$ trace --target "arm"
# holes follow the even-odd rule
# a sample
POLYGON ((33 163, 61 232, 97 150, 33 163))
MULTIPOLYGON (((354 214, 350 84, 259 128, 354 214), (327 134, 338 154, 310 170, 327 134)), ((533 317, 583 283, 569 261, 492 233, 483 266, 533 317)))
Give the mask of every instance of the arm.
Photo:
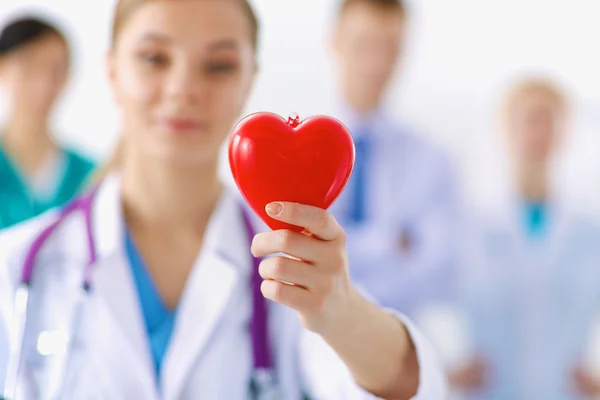
POLYGON ((373 394, 383 398, 404 399, 409 399, 416 395, 419 384, 419 368, 415 346, 406 327, 397 317, 384 311, 365 299, 355 290, 351 290, 346 312, 340 315, 337 323, 321 336, 344 362, 352 374, 357 384, 373 394))
POLYGON ((253 254, 258 257, 276 253, 284 253, 296 258, 270 257, 261 262, 260 272, 264 280, 261 291, 265 297, 295 309, 305 327, 320 336, 337 354, 346 366, 357 384, 372 395, 390 399, 409 399, 418 394, 432 390, 428 396, 443 398, 444 384, 437 384, 440 380, 428 377, 439 368, 416 331, 398 318, 379 308, 359 294, 351 284, 349 278, 344 233, 333 217, 324 210, 292 203, 281 203, 274 212, 270 208, 266 209, 272 217, 296 225, 305 227, 311 234, 302 234, 284 230, 261 233, 255 237, 252 247, 253 254), (282 282, 292 282, 292 286, 282 282))
MULTIPOLYGON (((304 379, 306 389, 313 399, 325 399, 342 398, 348 400, 371 400, 383 398, 390 399, 409 398, 404 396, 400 397, 392 397, 384 396, 373 389, 369 390, 359 383, 360 375, 352 371, 348 366, 349 360, 343 355, 344 351, 332 348, 324 338, 315 333, 305 330, 300 338, 299 353, 301 372, 304 379)), ((404 316, 390 312, 390 316, 395 320, 396 324, 400 323, 410 335, 410 340, 414 345, 418 366, 418 386, 417 393, 411 398, 415 400, 444 399, 446 392, 446 384, 445 377, 431 345, 417 328, 404 316)), ((396 376, 389 375, 396 384, 405 379, 402 375, 396 376)), ((379 333, 375 333, 374 336, 369 337, 367 343, 375 342, 379 333)), ((360 349, 361 357, 367 352, 360 349)), ((373 358, 368 353, 366 357, 373 358)), ((374 369, 379 370, 379 365, 374 369)), ((355 353, 349 356, 354 357, 355 353)))

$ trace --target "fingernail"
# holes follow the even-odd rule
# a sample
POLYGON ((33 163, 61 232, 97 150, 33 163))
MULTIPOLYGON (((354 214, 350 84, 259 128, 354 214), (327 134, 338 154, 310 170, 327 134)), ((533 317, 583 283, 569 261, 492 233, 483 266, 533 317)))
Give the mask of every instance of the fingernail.
POLYGON ((281 212, 283 208, 283 206, 279 203, 269 203, 266 207, 266 212, 271 216, 278 216, 281 212))

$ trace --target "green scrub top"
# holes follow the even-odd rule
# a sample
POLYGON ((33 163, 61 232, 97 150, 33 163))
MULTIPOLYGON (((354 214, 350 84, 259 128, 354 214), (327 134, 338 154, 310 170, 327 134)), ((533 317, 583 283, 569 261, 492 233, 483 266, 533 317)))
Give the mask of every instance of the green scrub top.
POLYGON ((85 183, 94 167, 94 163, 73 151, 68 149, 63 149, 62 178, 52 194, 42 199, 35 195, 24 178, 7 154, 0 148, 0 229, 6 228, 36 216, 50 209, 64 205, 76 195, 85 183))

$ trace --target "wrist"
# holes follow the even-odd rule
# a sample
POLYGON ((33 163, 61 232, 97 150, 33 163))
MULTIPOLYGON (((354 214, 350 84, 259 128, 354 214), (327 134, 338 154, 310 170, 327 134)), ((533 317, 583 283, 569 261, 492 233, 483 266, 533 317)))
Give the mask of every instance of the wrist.
POLYGON ((325 330, 319 334, 330 344, 337 342, 347 340, 352 337, 369 326, 369 322, 373 315, 373 311, 378 311, 377 307, 363 296, 354 286, 350 286, 346 299, 340 307, 333 312, 333 317, 325 330))

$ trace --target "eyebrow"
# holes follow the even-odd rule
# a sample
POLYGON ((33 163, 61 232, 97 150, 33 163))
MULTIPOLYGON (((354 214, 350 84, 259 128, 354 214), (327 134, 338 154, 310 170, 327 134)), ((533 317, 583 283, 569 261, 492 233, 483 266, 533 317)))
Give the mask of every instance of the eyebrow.
MULTIPOLYGON (((239 48, 237 41, 231 38, 217 40, 209 44, 208 49, 209 51, 228 50, 235 50, 239 48)), ((155 42, 165 44, 167 44, 173 41, 172 37, 156 32, 149 32, 142 36, 143 37, 139 40, 141 43, 146 42, 155 42)))
POLYGON ((138 41, 143 42, 154 42, 167 43, 172 41, 173 40, 169 37, 163 34, 155 32, 151 32, 144 34, 140 40, 138 41))
POLYGON ((211 43, 208 47, 209 51, 224 50, 228 50, 226 49, 235 50, 239 48, 238 43, 233 39, 222 39, 211 43))

